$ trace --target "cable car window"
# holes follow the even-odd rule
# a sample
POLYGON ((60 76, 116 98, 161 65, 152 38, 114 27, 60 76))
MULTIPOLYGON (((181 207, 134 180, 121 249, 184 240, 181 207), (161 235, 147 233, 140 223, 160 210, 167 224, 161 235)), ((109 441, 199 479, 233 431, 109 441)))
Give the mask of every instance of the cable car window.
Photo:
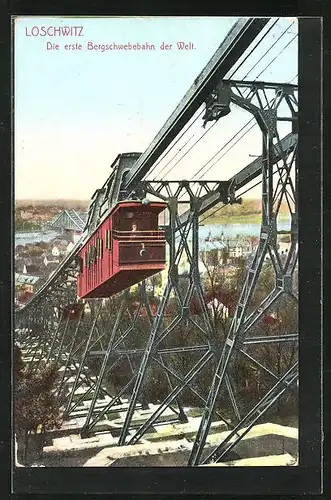
POLYGON ((97 257, 99 258, 103 258, 103 239, 101 238, 97 238, 97 257))
POLYGON ((85 267, 87 267, 88 269, 89 265, 89 256, 88 252, 85 252, 84 257, 84 263, 85 267))
POLYGON ((81 256, 77 256, 76 260, 78 269, 80 274, 84 273, 83 272, 83 260, 81 256))
POLYGON ((106 248, 109 250, 111 250, 111 242, 112 244, 111 236, 111 232, 110 230, 106 230, 106 248))
POLYGON ((89 250, 90 262, 95 263, 96 261, 96 247, 92 245, 90 245, 89 250))

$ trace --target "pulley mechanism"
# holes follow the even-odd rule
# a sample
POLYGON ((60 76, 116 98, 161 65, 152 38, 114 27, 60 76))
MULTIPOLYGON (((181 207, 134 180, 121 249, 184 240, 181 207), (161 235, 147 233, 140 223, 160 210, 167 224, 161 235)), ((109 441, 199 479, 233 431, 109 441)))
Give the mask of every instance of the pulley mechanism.
POLYGON ((205 113, 203 117, 204 122, 203 127, 205 128, 207 122, 210 121, 217 120, 222 117, 230 113, 231 88, 228 83, 221 82, 212 92, 209 96, 205 101, 206 107, 205 113))

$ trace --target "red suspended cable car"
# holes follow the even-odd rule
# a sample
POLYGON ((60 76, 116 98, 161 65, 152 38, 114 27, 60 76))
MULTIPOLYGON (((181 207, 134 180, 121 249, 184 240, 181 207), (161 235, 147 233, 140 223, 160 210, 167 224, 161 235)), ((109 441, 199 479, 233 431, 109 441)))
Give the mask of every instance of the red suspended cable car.
POLYGON ((77 293, 80 298, 105 298, 115 294, 165 269, 165 249, 166 245, 165 232, 158 227, 158 216, 167 207, 166 203, 160 202, 151 202, 145 205, 137 201, 123 201, 118 203, 107 217, 90 237, 81 249, 78 255, 80 263, 80 272, 77 279, 78 289, 77 293))

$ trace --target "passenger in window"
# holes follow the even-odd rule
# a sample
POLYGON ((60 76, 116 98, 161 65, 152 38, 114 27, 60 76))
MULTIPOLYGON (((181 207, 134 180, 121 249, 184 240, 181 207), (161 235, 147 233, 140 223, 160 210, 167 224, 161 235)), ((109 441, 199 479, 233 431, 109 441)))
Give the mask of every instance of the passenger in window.
POLYGON ((136 232, 137 230, 137 226, 136 222, 133 222, 132 225, 132 229, 131 230, 132 232, 136 232))

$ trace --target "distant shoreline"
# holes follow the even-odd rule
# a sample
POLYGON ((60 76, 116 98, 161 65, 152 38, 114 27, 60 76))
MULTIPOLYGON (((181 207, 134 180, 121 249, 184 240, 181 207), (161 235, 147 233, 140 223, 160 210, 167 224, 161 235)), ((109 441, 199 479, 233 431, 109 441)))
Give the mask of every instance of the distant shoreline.
POLYGON ((49 230, 41 229, 43 230, 37 229, 28 229, 26 230, 18 230, 14 232, 15 235, 30 234, 32 233, 37 234, 43 234, 47 233, 54 232, 54 230, 49 230))
MULTIPOLYGON (((215 216, 211 216, 207 217, 205 214, 200 217, 200 224, 206 225, 227 224, 257 224, 261 223, 262 214, 233 215, 229 214, 219 215, 215 214, 215 216)), ((279 215, 279 219, 284 221, 290 219, 289 214, 281 213, 279 215)))

